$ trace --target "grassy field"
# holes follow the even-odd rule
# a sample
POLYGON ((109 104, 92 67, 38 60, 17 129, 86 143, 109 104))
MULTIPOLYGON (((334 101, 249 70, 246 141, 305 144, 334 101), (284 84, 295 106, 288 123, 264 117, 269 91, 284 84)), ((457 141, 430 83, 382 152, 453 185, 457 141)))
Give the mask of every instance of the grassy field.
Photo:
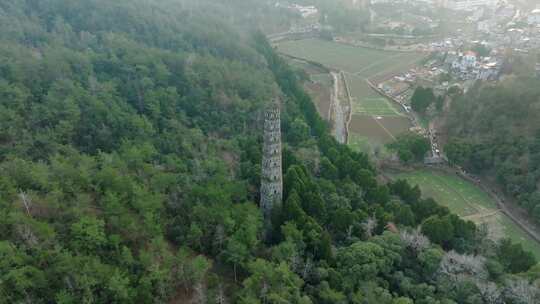
POLYGON ((305 39, 307 40, 290 41, 284 42, 277 45, 278 50, 286 54, 324 64, 329 67, 344 71, 346 80, 349 87, 352 101, 352 110, 353 114, 350 129, 350 144, 353 148, 365 151, 371 145, 372 152, 377 147, 392 140, 394 136, 409 129, 410 125, 398 106, 380 95, 368 86, 366 79, 375 79, 379 77, 405 71, 420 60, 423 55, 415 53, 405 53, 385 51, 356 47, 338 43, 316 39, 305 39))
POLYGON ((356 47, 324 40, 316 39, 307 39, 303 40, 288 41, 277 44, 278 50, 286 54, 320 63, 330 67, 334 68, 363 77, 369 77, 381 74, 387 74, 393 72, 398 72, 409 66, 410 64, 422 58, 422 54, 412 53, 406 53, 387 51, 356 47))
POLYGON ((533 239, 510 219, 498 210, 496 202, 492 200, 488 194, 484 192, 475 185, 458 177, 458 176, 435 171, 425 170, 419 170, 409 173, 402 173, 394 175, 393 178, 405 179, 414 185, 419 185, 423 193, 424 197, 431 197, 441 204, 448 207, 451 211, 466 219, 470 220, 478 224, 486 223, 496 238, 505 237, 509 237, 515 242, 521 243, 525 249, 531 251, 538 258, 540 258, 540 244, 533 239))
POLYGON ((355 73, 363 69, 376 62, 379 62, 395 54, 390 52, 383 52, 376 50, 355 47, 317 39, 306 39, 304 40, 288 41, 278 44, 278 50, 286 54, 320 63, 325 65, 331 67, 351 73, 355 73))
POLYGON ((351 133, 348 138, 349 142, 349 146, 355 150, 367 153, 370 153, 370 144, 369 139, 368 137, 359 135, 355 133, 351 133))
POLYGON ((351 74, 347 74, 346 77, 350 90, 353 103, 353 113, 356 114, 374 116, 403 116, 400 111, 392 102, 378 94, 370 87, 368 85, 365 79, 351 74))

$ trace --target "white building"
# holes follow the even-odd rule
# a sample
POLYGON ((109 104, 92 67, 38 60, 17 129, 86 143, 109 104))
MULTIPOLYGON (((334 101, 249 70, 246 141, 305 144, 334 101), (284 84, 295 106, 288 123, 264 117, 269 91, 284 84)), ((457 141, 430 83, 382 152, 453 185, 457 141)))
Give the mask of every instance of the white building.
POLYGON ((465 54, 463 57, 462 64, 465 68, 472 68, 476 66, 477 60, 477 54, 474 52, 470 51, 466 53, 465 54))
POLYGON ((495 29, 497 25, 496 24, 496 23, 491 20, 486 20, 482 21, 479 21, 477 24, 477 30, 480 32, 485 33, 489 33, 495 29))
POLYGON ((477 74, 477 79, 486 81, 489 80, 494 80, 498 77, 499 71, 498 64, 495 62, 491 62, 480 66, 478 76, 477 74))
POLYGON ((455 54, 448 54, 447 58, 450 62, 451 71, 461 79, 479 79, 482 77, 486 77, 488 78, 492 76, 486 71, 481 77, 480 75, 482 71, 480 70, 481 64, 480 64, 478 55, 472 51, 468 51, 470 52, 455 54))
POLYGON ((299 14, 304 18, 306 18, 314 16, 318 14, 319 12, 318 8, 314 6, 304 6, 296 4, 288 5, 281 4, 280 2, 275 3, 275 7, 282 7, 293 11, 299 14))
POLYGON ((478 7, 484 6, 493 7, 498 3, 498 0, 446 0, 444 3, 444 7, 454 10, 472 10, 478 7))
POLYGON ((536 9, 532 11, 531 12, 528 17, 527 20, 529 24, 540 24, 540 9, 536 9))

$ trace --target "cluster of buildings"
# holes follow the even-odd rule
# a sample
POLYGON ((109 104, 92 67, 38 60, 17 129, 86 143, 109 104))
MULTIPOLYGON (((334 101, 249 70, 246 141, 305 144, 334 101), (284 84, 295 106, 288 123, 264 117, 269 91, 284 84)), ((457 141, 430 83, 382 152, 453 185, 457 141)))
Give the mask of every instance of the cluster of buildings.
POLYGON ((536 9, 528 12, 525 12, 510 4, 497 6, 497 9, 485 13, 476 24, 478 36, 480 35, 491 44, 493 48, 497 48, 502 47, 515 49, 516 51, 540 48, 540 9, 536 9))
POLYGON ((540 9, 535 9, 531 11, 527 17, 527 23, 530 25, 540 25, 540 9))
POLYGON ((491 48, 494 46, 484 41, 465 41, 457 38, 453 38, 438 42, 434 42, 423 48, 430 52, 437 52, 442 59, 429 68, 438 67, 437 71, 442 70, 442 73, 447 73, 457 80, 479 80, 490 81, 498 79, 502 66, 503 60, 502 51, 498 48, 491 48), (473 45, 481 46, 490 54, 480 55, 476 51, 470 50, 471 42, 473 42, 473 45))
POLYGON ((297 4, 285 4, 278 2, 274 6, 287 9, 295 13, 299 14, 302 18, 306 18, 315 17, 319 14, 319 12, 318 8, 312 5, 310 6, 304 6, 297 4))
POLYGON ((480 7, 492 7, 498 4, 499 0, 443 0, 439 1, 440 5, 448 9, 457 10, 469 11, 474 10, 480 7))
POLYGON ((371 0, 371 4, 388 3, 393 3, 398 4, 402 3, 413 4, 420 4, 429 5, 433 7, 442 8, 440 7, 455 10, 472 10, 484 6, 492 6, 497 4, 501 0, 371 0))
POLYGON ((501 59, 494 57, 481 57, 475 51, 459 52, 452 51, 447 53, 445 62, 449 68, 452 75, 461 80, 482 80, 486 81, 491 80, 497 80, 501 69, 502 64, 501 59))
POLYGON ((498 56, 496 51, 491 53, 492 56, 480 56, 476 51, 467 51, 463 52, 450 50, 450 51, 441 52, 439 57, 430 60, 420 67, 412 68, 405 72, 393 75, 388 75, 385 79, 381 79, 376 85, 383 92, 401 105, 407 113, 411 111, 409 102, 415 88, 420 86, 433 88, 434 92, 437 96, 444 95, 451 86, 458 86, 462 88, 469 88, 476 80, 489 81, 494 81, 498 80, 501 73, 502 65, 502 57, 498 56))

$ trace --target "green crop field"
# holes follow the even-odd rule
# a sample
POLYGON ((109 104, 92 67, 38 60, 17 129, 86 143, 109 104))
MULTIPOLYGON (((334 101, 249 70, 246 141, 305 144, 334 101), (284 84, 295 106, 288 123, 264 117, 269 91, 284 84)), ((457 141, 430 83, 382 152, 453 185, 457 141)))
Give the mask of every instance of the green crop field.
POLYGON ((369 138, 365 136, 361 136, 357 134, 353 133, 351 134, 350 134, 348 139, 349 141, 349 146, 356 151, 360 151, 365 153, 369 153, 370 151, 370 147, 369 138))
POLYGON ((360 48, 323 40, 315 39, 306 39, 304 40, 288 41, 277 44, 278 50, 286 54, 320 63, 324 65, 352 73, 360 71, 373 63, 381 61, 396 53, 386 52, 364 48, 360 48))
POLYGON ((494 233, 496 237, 506 237, 510 238, 515 242, 521 243, 524 248, 532 252, 538 258, 540 258, 540 244, 533 239, 509 218, 498 210, 496 202, 492 200, 490 196, 475 185, 457 176, 436 171, 426 170, 417 170, 410 173, 401 173, 393 175, 392 178, 397 179, 406 179, 413 185, 419 185, 424 197, 431 197, 442 205, 446 206, 454 213, 478 224, 486 223, 494 233))
POLYGON ((375 62, 369 66, 355 73, 357 76, 366 78, 375 79, 382 76, 395 74, 403 72, 409 70, 413 66, 417 64, 423 56, 422 54, 414 53, 398 53, 386 52, 386 57, 380 61, 375 62))
POLYGON ((353 113, 362 115, 377 116, 399 116, 400 114, 385 98, 381 97, 370 97, 364 98, 358 102, 354 102, 353 98, 353 113))
POLYGON ((379 94, 369 87, 365 79, 351 74, 346 74, 346 79, 349 86, 353 104, 352 105, 353 113, 356 114, 374 116, 400 116, 402 115, 393 103, 379 94))
POLYGON ((378 75, 401 72, 420 60, 425 55, 417 53, 412 53, 385 51, 352 46, 334 42, 317 39, 306 39, 304 40, 287 41, 278 44, 277 47, 279 51, 292 56, 309 60, 362 77, 372 77, 378 75))

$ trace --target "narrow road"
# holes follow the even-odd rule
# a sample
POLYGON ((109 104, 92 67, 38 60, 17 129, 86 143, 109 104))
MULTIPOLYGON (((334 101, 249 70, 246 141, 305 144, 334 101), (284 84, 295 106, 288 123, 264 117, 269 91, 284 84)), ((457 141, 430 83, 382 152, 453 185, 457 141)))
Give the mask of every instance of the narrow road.
POLYGON ((350 95, 348 91, 346 80, 343 73, 332 71, 331 74, 333 81, 333 87, 330 106, 330 117, 333 123, 333 134, 338 142, 345 144, 348 144, 348 126, 350 122, 351 111, 352 109, 350 95))
POLYGON ((344 110, 341 104, 340 99, 340 74, 336 72, 331 72, 333 80, 333 87, 331 104, 332 112, 334 113, 333 117, 334 127, 334 135, 337 141, 341 143, 347 143, 347 139, 346 120, 344 110))

